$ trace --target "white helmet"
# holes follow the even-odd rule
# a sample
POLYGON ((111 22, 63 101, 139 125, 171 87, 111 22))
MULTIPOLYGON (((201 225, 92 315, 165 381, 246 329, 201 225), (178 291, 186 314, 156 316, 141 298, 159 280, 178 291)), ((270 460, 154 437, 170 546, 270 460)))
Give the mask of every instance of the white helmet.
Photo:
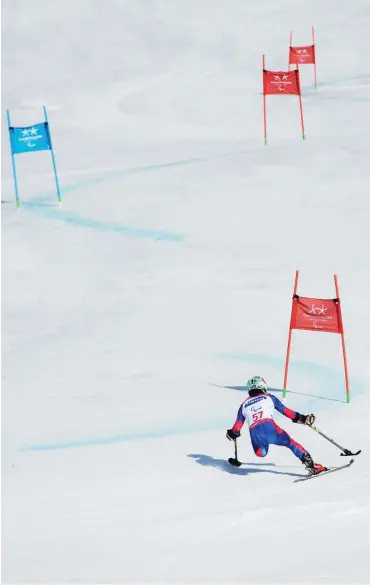
POLYGON ((252 391, 253 390, 259 390, 264 393, 268 392, 268 387, 266 382, 263 377, 258 376, 256 376, 250 379, 249 379, 246 385, 246 388, 248 392, 252 391))

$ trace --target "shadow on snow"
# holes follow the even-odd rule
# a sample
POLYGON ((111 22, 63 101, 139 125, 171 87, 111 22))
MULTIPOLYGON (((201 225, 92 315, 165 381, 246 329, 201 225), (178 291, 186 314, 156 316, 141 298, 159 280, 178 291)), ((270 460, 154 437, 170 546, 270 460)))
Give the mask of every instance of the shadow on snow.
POLYGON ((281 471, 273 469, 266 469, 266 467, 277 467, 272 463, 244 463, 241 465, 253 465, 253 468, 234 467, 227 462, 229 461, 222 459, 217 459, 204 454, 188 454, 188 456, 194 459, 197 464, 207 467, 212 467, 231 474, 245 476, 254 473, 266 473, 296 477, 304 477, 304 474, 281 471))

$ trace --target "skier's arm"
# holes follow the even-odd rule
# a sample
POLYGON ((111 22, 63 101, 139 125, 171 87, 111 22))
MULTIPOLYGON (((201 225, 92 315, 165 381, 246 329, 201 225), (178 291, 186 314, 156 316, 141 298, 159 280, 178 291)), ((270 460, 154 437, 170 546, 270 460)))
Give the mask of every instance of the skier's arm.
POLYGON ((269 395, 273 401, 275 409, 285 416, 292 420, 292 422, 312 425, 315 420, 315 415, 304 415, 285 407, 283 403, 279 399, 272 395, 269 395))
POLYGON ((233 440, 234 440, 240 436, 240 431, 244 424, 245 420, 244 413, 243 415, 242 404, 238 410, 238 414, 235 422, 232 428, 227 430, 227 431, 226 435, 228 439, 233 440))
POLYGON ((243 413, 242 406, 242 404, 239 408, 237 417, 235 422, 232 428, 232 431, 235 433, 239 433, 240 435, 240 431, 243 426, 245 421, 245 417, 243 413))

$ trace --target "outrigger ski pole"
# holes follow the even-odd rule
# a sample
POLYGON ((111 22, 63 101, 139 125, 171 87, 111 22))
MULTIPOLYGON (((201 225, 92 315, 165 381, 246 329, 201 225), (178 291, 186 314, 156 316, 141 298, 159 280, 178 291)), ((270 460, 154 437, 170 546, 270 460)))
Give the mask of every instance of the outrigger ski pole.
POLYGON ((232 465, 236 467, 240 467, 242 464, 238 459, 237 446, 237 442, 235 438, 234 441, 234 452, 235 456, 234 458, 230 457, 228 460, 228 462, 232 465))
POLYGON ((327 436, 321 431, 316 427, 313 425, 307 425, 327 440, 333 444, 339 449, 343 452, 339 454, 342 456, 355 456, 361 453, 361 450, 359 450, 355 453, 351 452, 351 451, 342 447, 332 439, 327 436))

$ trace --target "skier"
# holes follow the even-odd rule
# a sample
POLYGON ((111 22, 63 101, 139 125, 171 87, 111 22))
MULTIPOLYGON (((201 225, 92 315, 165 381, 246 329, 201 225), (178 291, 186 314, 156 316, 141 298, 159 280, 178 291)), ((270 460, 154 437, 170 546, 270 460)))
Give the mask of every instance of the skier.
POLYGON ((323 465, 313 462, 312 458, 306 449, 289 436, 290 435, 276 424, 273 417, 274 408, 293 421, 291 422, 311 425, 315 422, 314 414, 303 415, 284 406, 282 402, 268 392, 267 384, 262 377, 257 376, 248 380, 246 387, 249 396, 240 406, 236 420, 232 428, 227 430, 226 435, 228 439, 232 441, 238 438, 245 421, 248 423, 251 441, 255 454, 259 457, 266 457, 270 444, 288 447, 300 460, 311 474, 316 474, 328 470, 323 465))

